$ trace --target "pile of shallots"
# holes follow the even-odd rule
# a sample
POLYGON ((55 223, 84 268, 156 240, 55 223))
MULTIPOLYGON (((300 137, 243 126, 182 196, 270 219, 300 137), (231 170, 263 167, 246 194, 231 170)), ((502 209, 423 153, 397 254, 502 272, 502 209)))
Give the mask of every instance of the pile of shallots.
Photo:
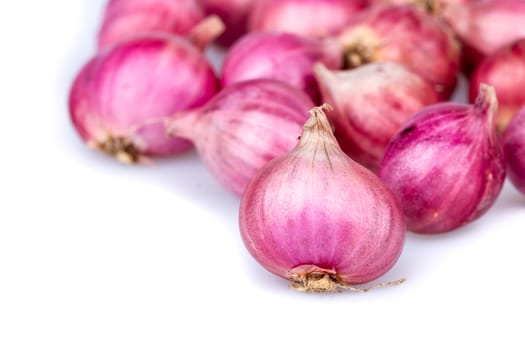
POLYGON ((68 109, 75 129, 88 145, 126 163, 142 163, 152 158, 174 156, 194 147, 205 165, 223 186, 241 197, 239 223, 242 240, 253 257, 270 272, 290 280, 294 289, 306 291, 368 290, 377 286, 398 284, 405 279, 363 287, 357 286, 378 279, 394 265, 402 252, 407 230, 424 234, 450 232, 484 215, 497 199, 507 175, 519 191, 525 192, 525 1, 521 0, 109 0, 101 20, 97 40, 97 52, 82 66, 71 87, 68 109), (469 80, 469 104, 449 101, 455 91, 460 74, 469 80), (214 69, 209 60, 208 47, 221 51, 221 69, 214 69))

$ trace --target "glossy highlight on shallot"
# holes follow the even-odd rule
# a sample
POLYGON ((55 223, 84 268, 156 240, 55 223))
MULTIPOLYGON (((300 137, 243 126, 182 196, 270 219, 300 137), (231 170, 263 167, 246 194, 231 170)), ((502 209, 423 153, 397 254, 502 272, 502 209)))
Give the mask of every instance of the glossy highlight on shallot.
POLYGON ((351 159, 341 150, 332 132, 331 126, 322 109, 326 106, 313 108, 310 117, 305 124, 297 146, 290 152, 266 164, 249 183, 242 197, 239 218, 241 236, 246 247, 251 254, 264 268, 281 277, 292 281, 292 287, 298 290, 313 292, 328 292, 343 289, 368 290, 355 288, 353 285, 369 282, 383 275, 394 265, 401 253, 405 238, 405 224, 402 212, 394 196, 374 174, 351 159))
POLYGON ((218 85, 213 69, 201 51, 186 39, 168 34, 158 34, 138 38, 120 43, 98 53, 87 62, 76 77, 70 90, 69 109, 72 122, 78 133, 88 145, 127 163, 139 162, 150 156, 165 156, 179 153, 191 147, 187 140, 166 136, 163 122, 155 118, 167 116, 184 109, 199 107, 215 95, 218 85))
POLYGON ((497 106, 496 94, 492 87, 482 84, 476 102, 472 105, 449 102, 433 105, 422 109, 406 122, 390 144, 381 163, 379 174, 384 183, 393 191, 400 203, 406 216, 408 229, 420 233, 441 233, 453 230, 480 217, 493 205, 501 190, 505 177, 505 159, 501 142, 497 134, 494 122, 497 106))
POLYGON ((321 89, 323 102, 333 105, 334 111, 328 113, 329 118, 334 124, 336 137, 343 150, 353 159, 372 170, 376 171, 390 140, 398 130, 402 123, 423 107, 438 102, 439 97, 429 82, 399 63, 391 62, 378 62, 365 65, 351 70, 341 71, 331 71, 320 63, 315 65, 314 70, 321 89))
POLYGON ((525 104, 512 119, 503 136, 504 142, 504 149, 507 162, 507 170, 509 178, 512 183, 521 193, 525 194, 525 104))
POLYGON ((308 117, 308 111, 313 107, 313 103, 305 93, 287 84, 271 79, 255 79, 230 85, 221 90, 214 98, 201 108, 176 113, 165 121, 170 134, 187 139, 193 142, 201 159, 217 180, 226 188, 237 195, 241 195, 247 183, 263 165, 272 159, 289 151, 294 147, 302 126, 308 117))
POLYGON ((254 32, 246 35, 232 46, 226 55, 222 66, 221 81, 223 87, 239 81, 261 78, 268 78, 280 80, 304 91, 315 101, 319 101, 319 90, 311 68, 317 63, 322 61, 328 68, 339 69, 342 65, 342 52, 340 46, 334 40, 316 40, 289 33, 271 32, 254 32))

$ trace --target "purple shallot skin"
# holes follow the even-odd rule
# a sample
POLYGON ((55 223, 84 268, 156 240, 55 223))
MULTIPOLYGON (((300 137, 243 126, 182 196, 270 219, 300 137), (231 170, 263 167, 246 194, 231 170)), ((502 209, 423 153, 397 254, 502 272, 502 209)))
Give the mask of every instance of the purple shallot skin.
POLYGON ((308 117, 308 112, 313 106, 311 99, 302 91, 279 81, 271 79, 256 79, 239 82, 226 87, 201 108, 176 113, 166 122, 169 133, 192 141, 201 159, 219 182, 232 192, 240 196, 244 190, 248 182, 262 166, 272 159, 289 151, 295 146, 297 136, 308 117))
POLYGON ((305 37, 316 38, 324 38, 341 28, 357 13, 364 9, 367 5, 367 0, 265 0, 256 2, 251 10, 248 22, 248 27, 249 31, 278 31, 297 34, 305 37))
POLYGON ((241 37, 247 32, 247 26, 248 16, 254 4, 258 2, 258 0, 199 0, 199 1, 207 15, 218 15, 225 24, 226 29, 222 35, 217 39, 217 43, 223 46, 228 47, 241 37))
POLYGON ((398 130, 402 123, 423 107, 438 102, 439 98, 430 83, 414 72, 397 62, 375 62, 351 70, 339 71, 331 71, 327 69, 320 63, 314 66, 314 73, 319 83, 323 101, 333 106, 334 111, 327 114, 329 118, 334 124, 336 137, 343 151, 353 159, 376 173, 381 160, 390 140, 398 130))
POLYGON ((70 90, 69 103, 70 116, 74 126, 82 138, 89 146, 107 153, 124 162, 131 163, 138 162, 145 156, 165 156, 180 153, 192 146, 186 139, 170 137, 166 134, 163 122, 159 118, 167 116, 184 109, 199 107, 215 95, 218 85, 212 68, 203 55, 201 51, 184 38, 159 34, 132 39, 101 51, 87 62, 75 79, 70 90))
POLYGON ((270 162, 251 180, 242 197, 239 218, 241 236, 249 252, 261 265, 274 274, 292 281, 295 288, 308 291, 334 291, 339 287, 369 282, 381 276, 394 265, 401 253, 405 237, 405 224, 402 212, 393 195, 374 174, 346 156, 337 144, 325 115, 318 108, 313 110, 311 118, 306 122, 298 144, 291 152, 270 162))
POLYGON ((258 78, 269 78, 279 80, 294 86, 306 92, 315 102, 319 101, 319 90, 312 71, 314 64, 321 62, 331 69, 338 69, 342 67, 342 50, 336 41, 327 39, 323 40, 316 40, 299 36, 295 34, 275 32, 254 32, 246 35, 232 46, 225 57, 221 74, 221 84, 225 86, 240 81, 258 78))
POLYGON ((525 194, 525 105, 518 112, 512 119, 512 120, 505 132, 503 136, 505 154, 507 162, 507 171, 509 178, 512 183, 521 193, 525 194))
POLYGON ((446 20, 463 43, 464 50, 463 50, 465 69, 470 73, 474 67, 478 65, 483 58, 494 53, 502 47, 509 45, 517 40, 525 37, 525 27, 523 24, 525 20, 525 1, 519 0, 473 0, 465 3, 449 4, 442 13, 443 18, 446 20))
POLYGON ((496 124, 500 132, 503 132, 512 118, 525 102, 525 38, 499 49, 494 53, 486 57, 476 68, 469 80, 469 99, 472 104, 475 101, 480 83, 484 83, 494 87, 498 98, 498 112, 496 118, 496 124))
POLYGON ((497 108, 496 96, 493 88, 482 84, 479 95, 474 105, 455 103, 442 103, 424 108, 406 122, 391 142, 382 161, 379 172, 380 178, 391 189, 398 199, 406 216, 408 230, 420 233, 439 233, 451 231, 481 216, 492 206, 499 194, 505 178, 505 161, 502 146, 495 129, 494 118, 497 108))
POLYGON ((174 34, 183 36, 189 34, 196 25, 204 19, 204 12, 196 0, 110 0, 106 7, 102 23, 98 35, 98 50, 146 33, 153 32, 161 32, 174 34))
POLYGON ((442 101, 447 100, 451 95, 456 85, 460 67, 460 46, 451 30, 439 19, 418 8, 408 5, 392 5, 372 7, 353 17, 336 35, 345 51, 345 68, 354 68, 367 63, 383 61, 390 61, 400 63, 417 73, 430 82, 442 101))

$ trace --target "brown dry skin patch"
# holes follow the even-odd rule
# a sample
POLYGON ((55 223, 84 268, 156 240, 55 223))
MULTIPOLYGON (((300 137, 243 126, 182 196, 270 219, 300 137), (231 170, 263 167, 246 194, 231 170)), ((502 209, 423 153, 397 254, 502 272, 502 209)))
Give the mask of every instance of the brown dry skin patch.
POLYGON ((374 31, 367 27, 363 26, 359 26, 346 32, 343 32, 338 39, 343 48, 343 61, 344 69, 349 69, 356 68, 362 65, 376 61, 377 59, 376 55, 378 50, 381 46, 381 40, 377 36, 374 31))
POLYGON ((373 50, 371 46, 363 43, 361 41, 357 41, 357 42, 346 47, 344 51, 344 69, 351 69, 356 68, 362 65, 370 63, 373 61, 373 50))
POLYGON ((413 4, 419 7, 432 14, 437 14, 440 10, 440 0, 413 0, 413 4))
POLYGON ((141 155, 141 151, 136 147, 134 143, 125 137, 115 137, 111 136, 113 137, 108 137, 105 141, 98 144, 97 148, 102 151, 117 159, 117 160, 126 164, 133 164, 139 162, 141 155))
POLYGON ((293 283, 289 287, 295 290, 305 292, 319 293, 330 292, 339 292, 343 290, 347 290, 357 292, 367 292, 370 290, 381 287, 398 285, 406 281, 404 278, 394 281, 388 282, 384 282, 368 287, 361 288, 345 284, 337 275, 324 272, 309 272, 305 274, 294 273, 290 276, 293 283))

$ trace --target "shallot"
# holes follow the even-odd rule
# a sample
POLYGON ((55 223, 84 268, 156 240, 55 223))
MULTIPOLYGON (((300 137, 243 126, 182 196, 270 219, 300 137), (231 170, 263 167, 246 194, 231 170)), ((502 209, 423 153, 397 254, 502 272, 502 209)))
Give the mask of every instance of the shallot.
POLYGON ((422 107, 438 102, 439 97, 430 84, 420 76, 398 63, 392 62, 380 62, 369 64, 349 71, 331 71, 319 63, 313 68, 320 86, 324 102, 328 103, 334 107, 334 111, 328 114, 335 127, 335 135, 345 153, 370 169, 376 171, 390 140, 404 121, 409 118, 422 107))
POLYGON ((393 195, 374 174, 345 155, 338 145, 328 121, 321 108, 313 108, 311 116, 305 124, 297 146, 290 152, 266 164, 249 183, 241 199, 239 219, 241 236, 248 251, 264 268, 277 275, 293 282, 292 287, 303 291, 320 292, 335 291, 342 288, 362 290, 351 286, 371 281, 383 275, 394 265, 401 253, 405 238, 405 224, 402 212, 393 195))
POLYGON ((492 87, 482 84, 479 95, 474 105, 449 102, 433 105, 422 109, 406 122, 390 144, 382 161, 379 173, 382 180, 394 193, 400 202, 406 216, 409 230, 422 233, 439 233, 453 230, 481 216, 492 206, 499 194, 505 178, 505 160, 503 150, 494 125, 494 119, 497 108, 496 94, 492 87))
POLYGON ((268 78, 277 79, 292 85, 308 93, 316 103, 319 99, 319 90, 312 72, 313 65, 317 62, 322 62, 328 67, 334 69, 340 68, 342 64, 342 52, 340 46, 333 40, 328 40, 319 41, 293 34, 274 32, 254 32, 248 34, 236 43, 226 54, 222 68, 222 85, 226 86, 239 81, 260 78, 268 78))
POLYGON ((194 144, 200 157, 210 171, 223 186, 238 195, 242 194, 247 183, 263 165, 272 159, 293 149, 302 126, 308 117, 308 111, 314 105, 305 93, 287 84, 272 79, 254 79, 227 86, 203 107, 194 110, 180 111, 166 121, 168 133, 191 140, 194 144))
POLYGON ((251 11, 248 26, 250 31, 266 31, 270 30, 287 32, 314 38, 321 38, 325 37, 344 26, 354 14, 366 7, 366 0, 264 0, 256 3, 251 11))
POLYGON ((513 184, 521 193, 525 194, 525 105, 519 111, 512 119, 504 134, 504 150, 508 166, 507 168, 509 179, 513 184))
POLYGON ((191 144, 186 140, 167 137, 162 121, 152 122, 157 118, 172 114, 181 110, 200 106, 214 96, 218 88, 218 84, 212 68, 201 51, 186 39, 168 34, 156 34, 137 38, 117 44, 101 51, 87 62, 76 77, 71 88, 69 99, 69 111, 74 126, 84 141, 92 147, 105 152, 124 162, 131 163, 143 160, 145 156, 161 156, 179 153, 189 148, 191 144))
POLYGON ((247 19, 252 7, 258 0, 199 0, 205 12, 210 15, 218 15, 225 24, 225 31, 217 40, 218 43, 224 46, 229 46, 247 32, 247 19))
POLYGON ((508 45, 521 38, 525 38, 525 1, 521 0, 481 0, 477 1, 472 1, 466 4, 454 4, 446 7, 442 13, 443 16, 463 42, 465 49, 465 59, 466 69, 469 73, 485 56, 492 54, 501 47, 508 45))
POLYGON ((369 0, 369 4, 373 6, 382 5, 404 5, 409 4, 423 9, 432 14, 440 15, 441 12, 446 6, 458 4, 464 4, 479 0, 369 0))
POLYGON ((188 35, 196 25, 204 19, 204 13, 196 0, 110 0, 107 4, 101 26, 98 35, 98 48, 103 48, 127 39, 149 32, 165 32, 180 35, 188 35))
POLYGON ((460 46, 450 30, 442 21, 423 11, 411 6, 385 6, 373 7, 355 16, 336 36, 345 50, 345 68, 354 68, 367 63, 379 61, 394 61, 405 65, 429 81, 443 100, 448 99, 456 86, 460 65, 460 46))
POLYGON ((473 102, 476 97, 478 88, 480 83, 484 83, 492 86, 495 88, 498 100, 498 113, 496 117, 496 124, 499 130, 503 131, 513 116, 522 105, 525 105, 525 38, 509 45, 501 48, 493 54, 486 57, 475 70, 470 79, 469 92, 470 101, 473 102))

